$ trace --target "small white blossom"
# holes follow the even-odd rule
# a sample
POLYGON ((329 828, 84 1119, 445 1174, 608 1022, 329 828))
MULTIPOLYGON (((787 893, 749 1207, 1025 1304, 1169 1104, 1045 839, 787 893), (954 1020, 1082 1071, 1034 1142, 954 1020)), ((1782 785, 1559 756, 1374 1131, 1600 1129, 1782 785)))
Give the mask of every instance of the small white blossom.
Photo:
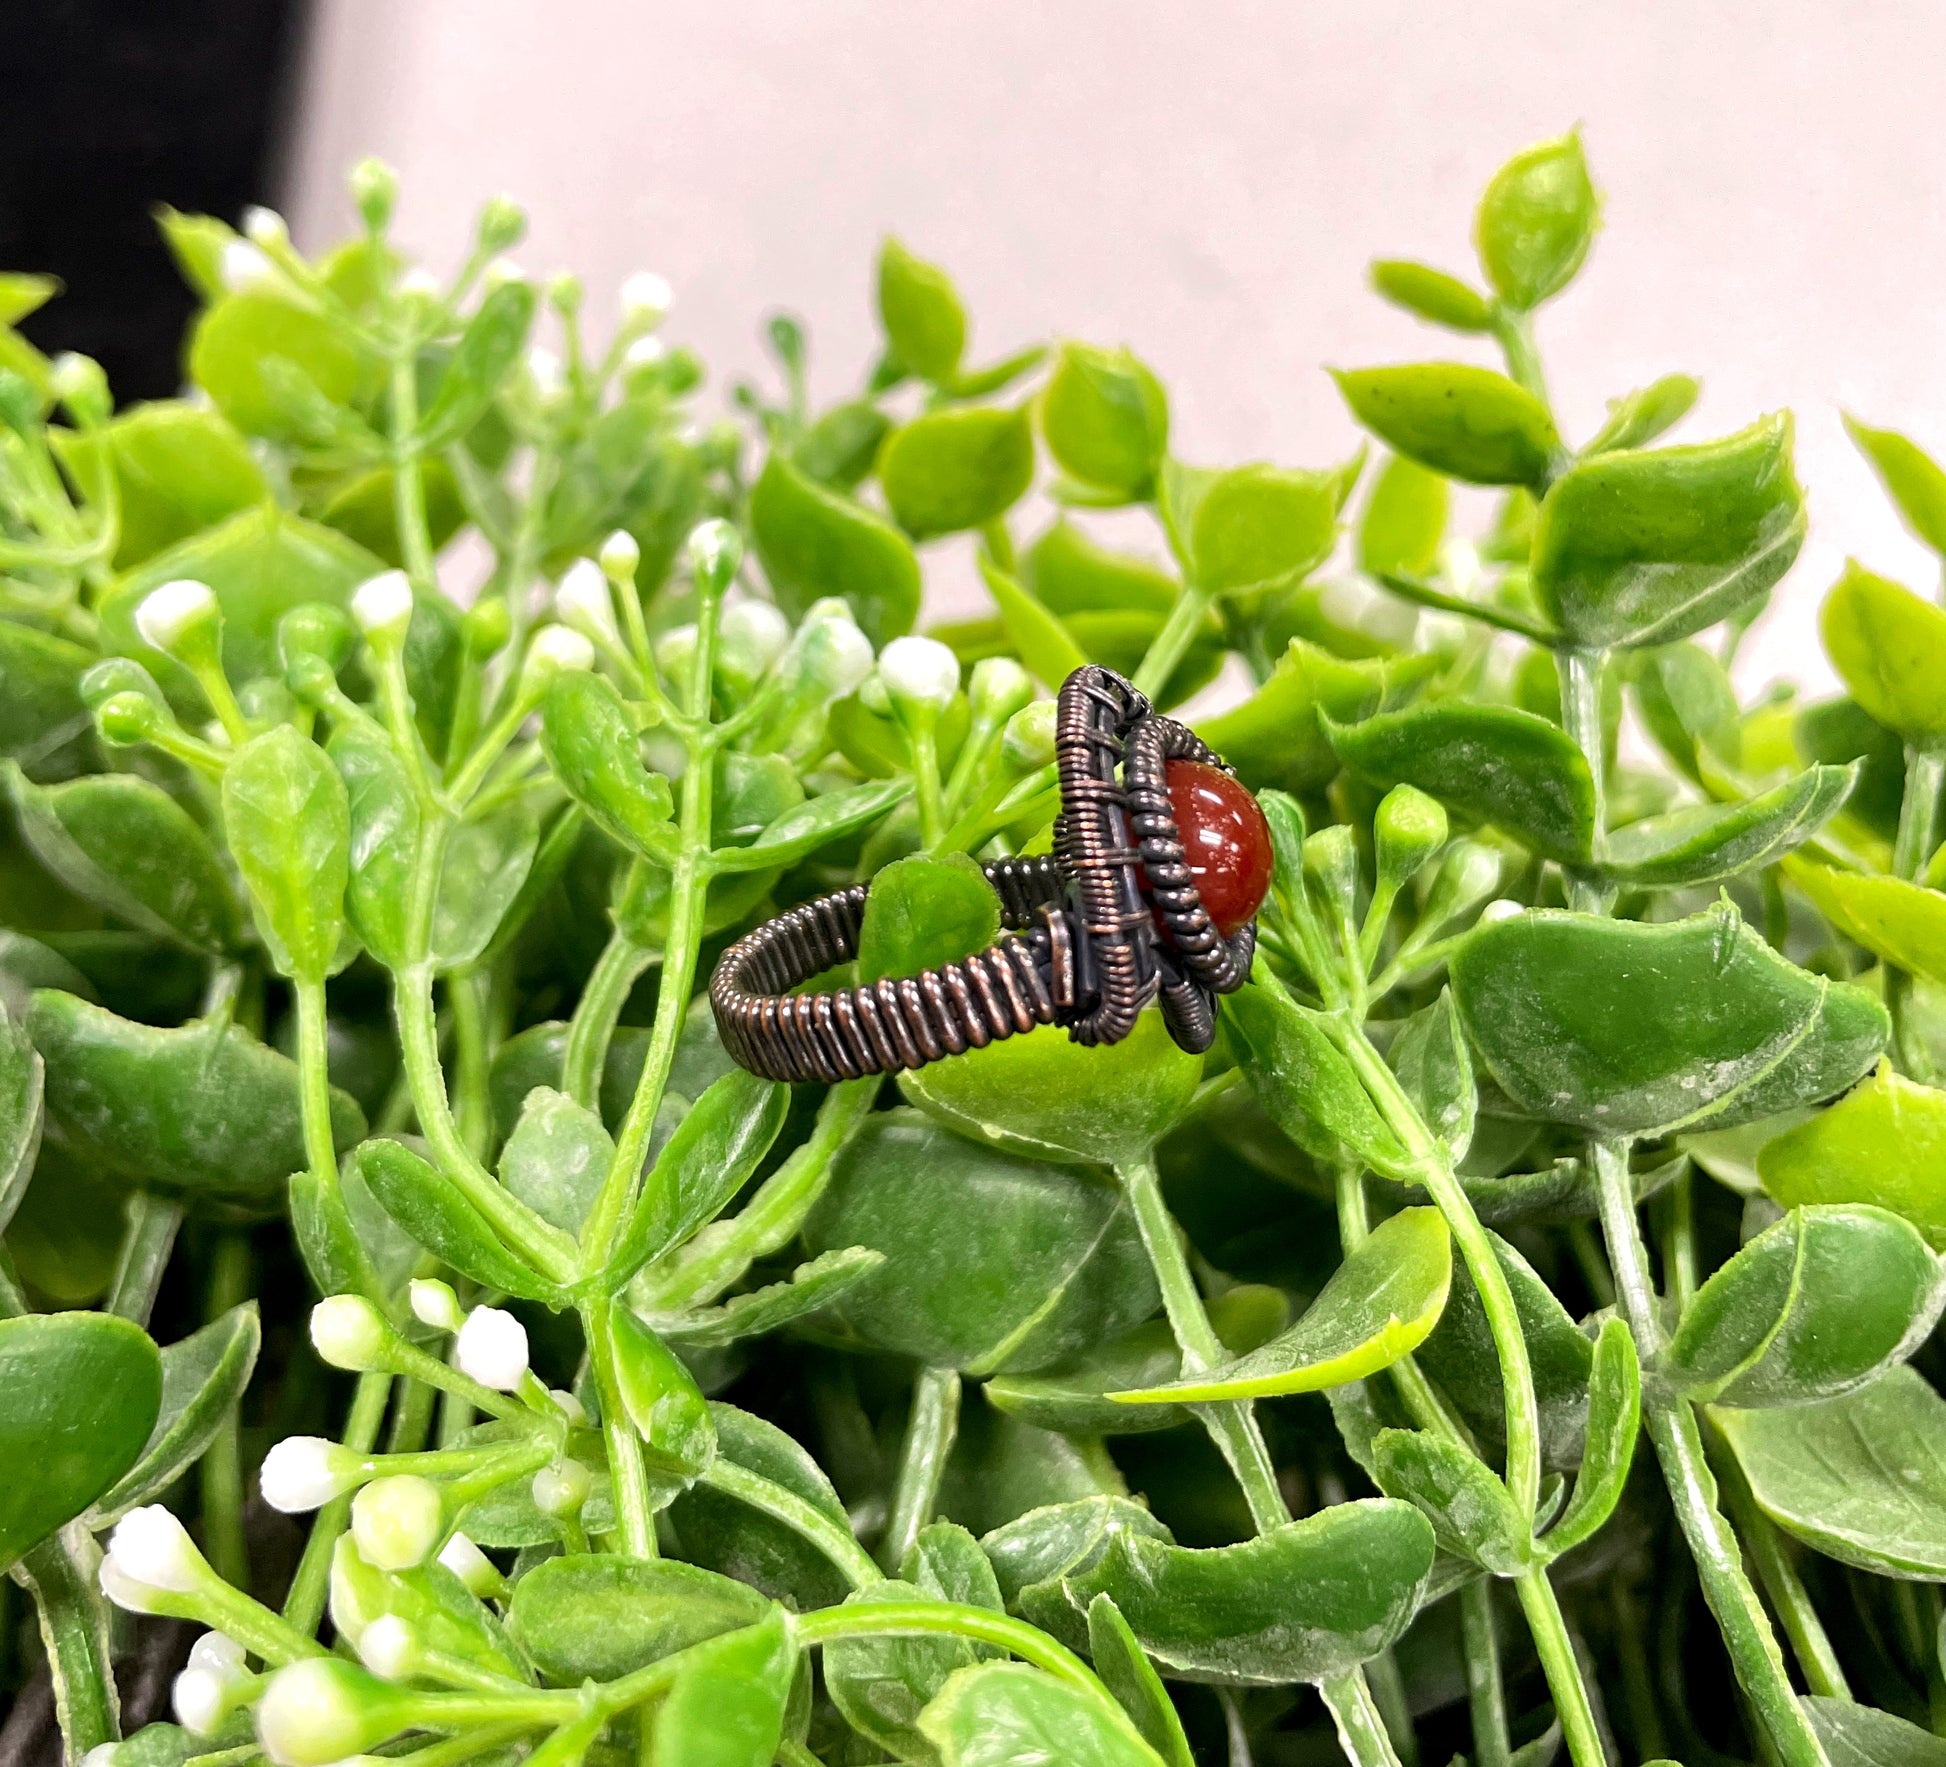
POLYGON ((600 567, 609 578, 619 582, 633 580, 639 565, 640 547, 634 536, 625 529, 615 529, 604 541, 598 554, 600 567))
POLYGON ((439 1279, 415 1278, 409 1283, 409 1299, 412 1312, 421 1323, 433 1329, 447 1333, 457 1332, 464 1322, 464 1313, 451 1286, 439 1279))
POLYGON ((1055 750, 1055 701, 1038 699, 1013 715, 1006 725, 1003 740, 1003 752, 1016 766, 1026 769, 1041 767, 1053 762, 1055 750))
POLYGON ((874 659, 871 644, 859 627, 846 616, 809 621, 802 636, 805 678, 829 698, 842 698, 852 693, 871 675, 874 659))
POLYGON ((328 1365, 351 1372, 365 1372, 375 1367, 389 1344, 390 1330, 376 1308, 362 1296, 344 1294, 325 1298, 314 1306, 310 1320, 310 1338, 317 1353, 328 1365))
POLYGON ((789 645, 790 629, 784 614, 770 603, 745 599, 726 609, 721 626, 719 655, 726 668, 750 681, 760 679, 789 645))
POLYGON ((625 278, 620 288, 620 301, 624 323, 632 325, 653 325, 659 322, 673 303, 673 290, 667 279, 653 271, 638 271, 625 278))
POLYGON ((990 719, 1003 721, 1030 702, 1034 692, 1032 680, 1020 664, 1010 657, 987 657, 974 665, 969 682, 969 698, 977 714, 990 719))
POLYGON ((1479 916, 1479 925, 1489 925, 1515 917, 1525 912, 1524 905, 1517 901, 1506 898, 1499 898, 1486 904, 1479 916))
POLYGON ((402 570, 391 570, 368 579, 353 593, 350 612, 360 631, 369 637, 381 636, 402 637, 410 623, 413 609, 413 595, 409 579, 402 570))
POLYGON ((218 279, 226 292, 237 293, 278 281, 279 273, 272 259, 256 244, 246 239, 234 238, 225 242, 219 257, 218 279))
POLYGON ((620 635, 609 581, 601 566, 591 559, 583 558, 568 566, 556 588, 554 598, 557 614, 568 626, 597 643, 620 646, 620 635))
POLYGON ((278 1441, 266 1455, 260 1473, 260 1486, 265 1502, 283 1514, 297 1514, 316 1510, 353 1487, 362 1473, 362 1461, 356 1453, 334 1442, 316 1436, 294 1436, 278 1441))
POLYGON ((557 354, 543 346, 534 346, 527 352, 526 367, 536 395, 544 402, 557 398, 565 389, 565 377, 562 362, 557 354))
POLYGON ((192 1734, 202 1737, 213 1735, 220 1727, 229 1710, 229 1685, 223 1677, 212 1670, 192 1665, 177 1675, 172 1683, 171 1702, 177 1721, 192 1734))
POLYGON ((587 637, 565 625, 551 624, 541 628, 531 640, 524 663, 524 672, 534 675, 590 669, 594 662, 594 648, 587 637))
POLYGON ((661 338, 651 334, 640 337, 629 344, 623 353, 622 364, 624 371, 632 372, 657 366, 667 358, 669 350, 661 338))
POLYGON ((471 1593, 482 1599, 504 1587, 504 1578, 492 1562, 473 1540, 463 1533, 455 1532, 437 1554, 438 1563, 454 1574, 471 1593))
POLYGON ((492 1306, 479 1306, 470 1313, 456 1340, 454 1359, 461 1372, 493 1390, 512 1392, 519 1386, 529 1367, 529 1344, 525 1328, 513 1314, 492 1306))
POLYGON ((671 627, 657 636, 652 647, 657 667, 666 678, 672 681, 686 681, 695 655, 698 634, 696 625, 692 622, 671 627))
POLYGON ((359 1554, 379 1569, 394 1571, 408 1570, 424 1562, 433 1553, 442 1533, 442 1506, 438 1488, 425 1478, 406 1473, 377 1479, 364 1486, 353 1500, 351 1511, 351 1533, 359 1554))
POLYGON ((890 641, 879 655, 878 673, 892 699, 911 705, 941 710, 951 701, 959 687, 960 663, 950 648, 937 640, 918 636, 905 636, 890 641))
POLYGON ((696 525, 687 536, 685 550, 691 574, 699 583, 706 580, 722 585, 735 575, 743 554, 742 536, 733 524, 720 518, 712 518, 696 525))
POLYGON ((431 301, 439 298, 442 292, 442 285, 437 277, 425 268, 415 266, 400 277, 397 286, 398 293, 407 299, 431 301))
POLYGON ((95 1746, 87 1751, 82 1760, 82 1767, 112 1767, 120 1744, 104 1743, 95 1746))
POLYGON ((523 266, 509 256, 501 255, 493 258, 487 263, 481 274, 481 280, 485 289, 490 292, 504 286, 518 283, 523 284, 530 280, 528 273, 523 266))
POLYGON ((592 1487, 592 1478, 588 1468, 580 1461, 570 1458, 535 1472, 531 1486, 531 1494, 537 1507, 544 1514, 557 1517, 577 1514, 586 1503, 592 1487))
POLYGON ((138 1584, 167 1592, 192 1593, 208 1573, 206 1564, 180 1520, 163 1505, 153 1504, 131 1510, 114 1529, 103 1568, 112 1562, 120 1574, 138 1584))
POLYGON ((412 1629, 400 1616, 387 1613, 368 1625, 356 1642, 356 1649, 363 1664, 375 1674, 389 1680, 404 1680, 414 1673, 421 1656, 420 1642, 412 1629))
POLYGON ((289 232, 285 218, 275 210, 261 205, 249 205, 242 213, 242 231, 249 240, 264 248, 280 246, 288 242, 289 232))
POLYGON ((169 652, 193 625, 218 616, 219 606, 213 590, 206 584, 193 579, 177 579, 162 584, 143 598, 135 610, 135 625, 142 639, 157 650, 169 652))
POLYGON ((307 1658, 278 1670, 270 1679, 256 1710, 257 1735, 269 1757, 281 1767, 326 1767, 356 1755, 392 1734, 398 1725, 394 1711, 396 1690, 386 1689, 361 1668, 336 1657, 307 1658), (395 1696, 382 1702, 373 1697, 381 1692, 395 1696))

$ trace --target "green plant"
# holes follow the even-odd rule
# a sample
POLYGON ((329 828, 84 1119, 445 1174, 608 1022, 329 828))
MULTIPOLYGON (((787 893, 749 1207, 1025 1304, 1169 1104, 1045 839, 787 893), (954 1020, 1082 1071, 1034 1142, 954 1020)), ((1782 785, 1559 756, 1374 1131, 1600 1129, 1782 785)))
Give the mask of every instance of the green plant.
MULTIPOLYGON (((162 223, 203 304, 186 355, 199 398, 115 410, 97 369, 0 331, 0 1202, 0 1672, 50 1678, 67 1753, 132 1766, 472 1761, 1156 1766, 1211 1759, 1518 1762, 1642 1759, 1931 1762, 1945 1745, 1946 1409, 1931 1383, 1946 1241, 1946 612, 1854 564, 1824 604, 1840 699, 1739 701, 1728 667, 1805 533, 1787 417, 1698 445, 1655 445, 1696 398, 1684 375, 1629 394, 1577 449, 1549 406, 1533 320, 1588 256, 1598 204, 1574 136, 1520 154, 1487 187, 1475 231, 1488 291, 1417 262, 1375 266, 1381 295, 1503 358, 1340 372, 1350 410, 1390 451, 1381 466, 1195 468, 1171 453, 1166 392, 1132 353, 1071 342, 972 365, 967 315, 947 274, 888 241, 877 268, 885 348, 855 399, 811 409, 802 330, 772 322, 782 393, 737 387, 741 424, 695 425, 699 364, 656 337, 668 290, 634 279, 612 344, 589 349, 571 277, 538 290, 504 259, 523 223, 495 202, 451 283, 409 268, 390 240, 391 175, 358 169, 364 235, 313 263, 270 216, 162 223), (698 986, 730 939, 785 905, 869 877, 860 974, 899 975, 985 946, 999 907, 967 855, 1043 848, 1055 807, 1049 689, 1090 660, 1179 705, 1235 657, 1252 690, 1197 726, 1262 799, 1277 852, 1256 967, 1207 1059, 1176 1050, 1154 1016, 1101 1050, 1042 1031, 900 1076, 791 1091, 729 1062, 698 986), (972 546, 994 611, 916 638, 927 549, 972 546), (202 1625, 166 1719, 125 1731, 118 1695, 181 1646, 142 1614, 202 1625), (1151 514, 1171 563, 1111 550, 1089 511, 1151 514), (1499 492, 1485 541, 1450 537, 1454 485, 1499 492), (1042 465, 1058 516, 1024 546, 1016 529, 1042 465), (274 1511, 312 1518, 284 1569, 274 1511)), ((1903 436, 1852 426, 1913 530, 1946 556, 1946 475, 1903 436)), ((54 291, 19 275, 0 282, 9 326, 54 291)))

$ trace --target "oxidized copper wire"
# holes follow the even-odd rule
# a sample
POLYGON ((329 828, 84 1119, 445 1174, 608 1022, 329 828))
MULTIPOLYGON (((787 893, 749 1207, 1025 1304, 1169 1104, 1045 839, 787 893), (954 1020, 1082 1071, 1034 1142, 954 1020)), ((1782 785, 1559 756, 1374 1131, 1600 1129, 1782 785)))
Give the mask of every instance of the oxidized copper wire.
POLYGON ((1048 857, 1005 859, 985 866, 1009 933, 980 953, 910 976, 806 995, 790 990, 855 957, 869 886, 862 884, 789 910, 732 945, 717 964, 709 992, 724 1047, 743 1066, 777 1081, 840 1080, 918 1066, 1048 1024, 1061 1024, 1082 1044, 1112 1044, 1129 1035, 1143 1006, 1157 999, 1175 1042, 1196 1053, 1214 1040, 1216 997, 1242 985, 1256 945, 1254 920, 1227 940, 1213 927, 1186 864, 1165 781, 1166 762, 1185 758, 1232 771, 1184 725, 1153 712, 1147 698, 1111 670, 1091 664, 1068 676, 1057 701, 1055 747, 1062 806, 1048 857))

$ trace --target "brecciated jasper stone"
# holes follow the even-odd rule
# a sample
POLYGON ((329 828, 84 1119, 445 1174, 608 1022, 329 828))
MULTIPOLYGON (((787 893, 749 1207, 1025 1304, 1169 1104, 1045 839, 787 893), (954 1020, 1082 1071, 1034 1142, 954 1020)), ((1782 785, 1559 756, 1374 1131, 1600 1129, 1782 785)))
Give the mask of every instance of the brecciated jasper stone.
POLYGON ((1270 887, 1274 858, 1268 823, 1253 794, 1235 778, 1210 764, 1184 759, 1170 759, 1165 766, 1165 780, 1185 859, 1204 906, 1216 928, 1226 939, 1232 936, 1256 914, 1270 887))

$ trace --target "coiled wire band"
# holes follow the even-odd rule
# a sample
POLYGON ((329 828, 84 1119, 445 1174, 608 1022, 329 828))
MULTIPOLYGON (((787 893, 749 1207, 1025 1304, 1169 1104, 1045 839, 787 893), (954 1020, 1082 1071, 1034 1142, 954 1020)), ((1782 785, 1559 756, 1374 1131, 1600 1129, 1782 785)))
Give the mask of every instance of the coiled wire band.
POLYGON ((916 1067, 1047 1024, 1065 1024, 1076 1042, 1115 1043, 1130 1034, 1144 1005, 1158 998, 1171 1034, 1186 1050, 1205 1051, 1214 1039, 1215 998, 1247 978, 1255 941, 1254 921, 1226 941, 1212 925, 1190 875, 1170 805, 1164 769, 1171 758, 1229 768, 1185 726, 1153 713, 1146 698, 1115 672, 1092 664, 1070 675, 1058 696, 1055 744, 1061 799, 1049 857, 1004 859, 985 866, 1010 934, 977 954, 906 977, 805 995, 791 990, 855 957, 869 889, 864 883, 791 909, 736 942, 723 954, 709 984, 712 1007, 726 1050, 743 1066, 771 1079, 836 1081, 916 1067))

